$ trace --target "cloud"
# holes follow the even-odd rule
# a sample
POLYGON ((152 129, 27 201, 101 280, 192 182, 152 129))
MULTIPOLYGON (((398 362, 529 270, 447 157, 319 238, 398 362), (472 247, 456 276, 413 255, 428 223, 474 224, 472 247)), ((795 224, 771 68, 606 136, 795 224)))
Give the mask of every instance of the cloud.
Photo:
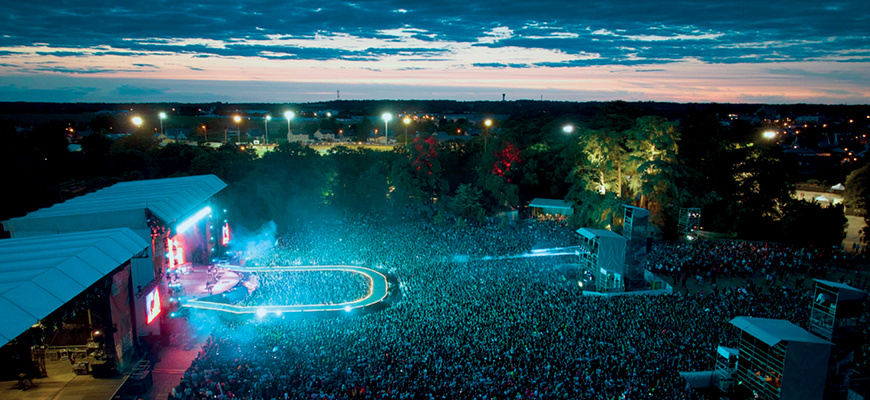
POLYGON ((122 97, 132 97, 132 98, 151 95, 160 95, 164 94, 168 91, 164 89, 151 88, 139 86, 125 85, 121 85, 114 89, 114 93, 122 97))
POLYGON ((40 55, 44 55, 58 57, 82 57, 87 55, 82 52, 66 51, 37 51, 36 54, 40 55))
POLYGON ((337 70, 344 79, 371 72, 428 74, 430 82, 448 80, 489 82, 474 73, 521 74, 533 84, 556 86, 548 76, 570 68, 578 74, 592 68, 609 76, 646 75, 648 80, 684 63, 721 74, 710 79, 728 76, 728 67, 757 64, 746 76, 780 76, 784 79, 811 79, 815 82, 851 82, 863 93, 869 93, 866 62, 870 62, 865 15, 870 15, 870 3, 858 0, 841 0, 831 3, 806 0, 758 2, 746 0, 694 2, 686 0, 614 1, 571 3, 549 0, 527 3, 490 0, 421 2, 386 0, 363 2, 332 2, 216 0, 207 3, 168 1, 106 3, 94 0, 65 1, 49 0, 37 2, 0 2, 0 23, 5 27, 0 39, 0 76, 67 74, 74 77, 88 75, 209 80, 229 80, 243 72, 250 80, 289 79, 333 81, 337 70), (770 71, 769 67, 818 71, 818 75, 770 71), (814 63, 825 68, 806 69, 804 63, 814 63), (828 68, 831 62, 842 63, 840 68, 828 68))

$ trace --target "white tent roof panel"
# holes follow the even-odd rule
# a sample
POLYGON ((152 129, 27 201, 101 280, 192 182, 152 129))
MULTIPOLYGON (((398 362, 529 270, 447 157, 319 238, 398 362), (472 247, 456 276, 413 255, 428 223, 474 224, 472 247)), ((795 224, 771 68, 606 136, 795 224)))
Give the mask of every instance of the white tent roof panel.
POLYGON ((574 232, 580 235, 589 239, 592 239, 596 237, 603 238, 624 238, 624 237, 611 231, 607 230, 598 229, 592 228, 581 228, 574 232))
POLYGON ((539 198, 535 198, 530 202, 529 207, 548 208, 570 210, 572 209, 572 202, 564 200, 554 199, 539 198))
POLYGON ((4 345, 31 327, 39 319, 28 313, 14 303, 9 301, 4 298, 0 297, 0 315, 3 319, 3 324, 0 324, 0 340, 4 345))
POLYGON ((227 185, 213 174, 196 176, 125 182, 84 195, 53 206, 32 212, 22 217, 11 219, 3 222, 5 228, 12 233, 13 237, 18 237, 125 227, 134 229, 146 226, 144 210, 148 209, 157 217, 166 223, 171 223, 191 213, 227 185))
POLYGON ((147 248, 149 244, 130 229, 115 229, 0 240, 0 320, 5 321, 0 326, 0 339, 4 344, 11 340, 117 268, 147 248))
POLYGON ((736 317, 730 321, 731 324, 746 332, 769 345, 773 346, 782 341, 822 344, 826 344, 831 345, 832 343, 819 338, 800 327, 786 320, 749 317, 744 317, 736 317))
POLYGON ((40 287, 32 282, 25 282, 25 283, 8 291, 6 295, 10 297, 28 297, 34 300, 28 306, 28 312, 32 315, 47 315, 64 304, 64 301, 58 298, 52 293, 40 287))
POLYGON ((77 295, 83 288, 79 290, 81 285, 73 284, 68 276, 58 271, 53 271, 44 273, 36 279, 32 280, 37 284, 61 299, 71 299, 77 295))

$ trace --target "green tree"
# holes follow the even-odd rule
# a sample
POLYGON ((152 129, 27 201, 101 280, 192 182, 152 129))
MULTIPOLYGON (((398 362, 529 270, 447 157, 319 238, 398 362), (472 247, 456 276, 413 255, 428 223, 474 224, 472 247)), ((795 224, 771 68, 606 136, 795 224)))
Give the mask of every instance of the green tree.
MULTIPOLYGON (((627 176, 621 171, 617 172, 619 181, 627 178, 630 193, 629 198, 638 198, 638 205, 650 211, 651 223, 661 228, 665 227, 668 223, 664 210, 678 200, 680 193, 678 178, 682 172, 677 156, 680 134, 676 124, 664 118, 652 116, 638 118, 634 126, 629 132, 628 146, 629 150, 628 160, 624 163, 629 171, 627 176)), ((622 185, 618 184, 618 193, 623 194, 622 185)))
POLYGON ((451 208, 454 215, 461 218, 482 222, 484 220, 485 210, 481 203, 482 192, 477 188, 470 184, 461 184, 457 190, 453 199, 451 208))
POLYGON ((797 169, 783 157, 781 147, 774 146, 755 146, 746 148, 745 159, 734 167, 733 179, 736 183, 736 190, 729 199, 729 214, 735 221, 735 230, 741 237, 749 239, 767 239, 777 234, 776 221, 781 218, 783 208, 791 199, 791 193, 794 187, 794 177, 793 172, 797 169))
POLYGON ((170 143, 165 146, 154 150, 149 154, 154 161, 159 172, 159 176, 166 177, 177 175, 185 175, 189 173, 193 160, 206 149, 178 143, 170 143))
POLYGON ((390 195, 396 205, 403 206, 412 205, 425 210, 430 210, 436 200, 446 194, 449 188, 448 183, 444 178, 438 151, 437 139, 430 137, 428 139, 416 138, 413 144, 407 153, 395 159, 392 163, 390 178, 390 183, 394 190, 390 195))
POLYGON ((844 195, 844 205, 848 208, 864 214, 867 208, 868 200, 870 197, 870 165, 865 165, 851 172, 846 178, 844 195))
POLYGON ((363 120, 356 125, 355 130, 356 134, 355 139, 358 142, 366 142, 374 128, 374 124, 372 122, 369 118, 363 118, 363 120))
POLYGON ((781 229, 782 241, 802 247, 810 246, 829 247, 841 245, 845 236, 845 229, 848 222, 844 213, 844 209, 842 205, 823 207, 817 203, 795 200, 791 200, 783 208, 783 216, 779 222, 781 229))
POLYGON ((236 162, 243 162, 249 169, 226 194, 223 199, 234 210, 238 219, 245 226, 259 226, 272 219, 280 226, 288 226, 318 210, 325 204, 327 191, 327 172, 319 154, 311 148, 294 142, 284 142, 258 160, 248 162, 247 153, 238 153, 236 162))
POLYGON ((350 148, 342 146, 332 147, 325 158, 329 166, 330 182, 330 203, 350 211, 362 213, 381 209, 386 205, 387 193, 387 168, 381 153, 368 149, 350 148))
POLYGON ((194 174, 214 174, 226 182, 231 183, 240 181, 248 175, 253 166, 253 162, 257 155, 252 148, 243 150, 231 143, 226 143, 214 151, 210 149, 197 155, 191 162, 191 172, 194 174))

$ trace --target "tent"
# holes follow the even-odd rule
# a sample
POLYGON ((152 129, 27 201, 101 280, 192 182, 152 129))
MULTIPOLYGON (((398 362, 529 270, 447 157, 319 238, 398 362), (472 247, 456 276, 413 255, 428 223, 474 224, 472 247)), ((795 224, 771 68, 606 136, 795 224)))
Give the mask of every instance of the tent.
POLYGON ((148 248, 149 244, 130 229, 122 228, 76 233, 0 240, 0 320, 5 321, 0 326, 0 339, 4 345, 91 286, 105 276, 148 248))

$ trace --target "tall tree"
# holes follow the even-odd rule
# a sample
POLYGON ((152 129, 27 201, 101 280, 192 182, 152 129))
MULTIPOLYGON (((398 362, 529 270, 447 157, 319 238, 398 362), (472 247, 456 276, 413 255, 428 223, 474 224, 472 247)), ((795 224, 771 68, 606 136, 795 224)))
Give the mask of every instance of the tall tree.
POLYGON ((462 218, 482 222, 485 215, 485 210, 481 202, 482 192, 477 188, 470 184, 461 184, 457 190, 452 202, 452 210, 455 215, 462 218))
POLYGON ((862 213, 866 212, 868 201, 870 201, 870 165, 867 164, 851 172, 847 177, 845 184, 844 199, 844 203, 846 207, 862 213))
POLYGON ((390 182, 394 190, 391 197, 398 206, 412 205, 425 209, 431 209, 434 205, 434 201, 447 193, 449 188, 447 180, 443 176, 443 172, 438 152, 438 143, 435 137, 424 139, 418 136, 407 153, 399 157, 393 162, 390 177, 390 182))
MULTIPOLYGON (((673 198, 676 192, 675 183, 675 167, 677 163, 678 143, 680 136, 677 125, 664 118, 652 116, 638 118, 634 126, 629 132, 628 146, 630 150, 629 161, 625 163, 634 174, 635 181, 640 184, 629 185, 635 195, 639 195, 639 206, 650 210, 655 220, 657 214, 661 209, 662 203, 669 203, 673 198)), ((622 179, 622 172, 618 178, 622 179)), ((622 194, 621 185, 619 193, 622 194)))
POLYGON ((496 150, 492 156, 483 158, 484 162, 489 161, 491 165, 483 165, 479 172, 477 186, 482 188, 494 202, 495 208, 509 207, 513 208, 519 205, 519 188, 518 183, 521 170, 521 161, 519 148, 508 140, 502 140, 496 146, 496 150))
POLYGON ((817 203, 797 200, 790 200, 783 208, 783 216, 778 224, 782 241, 803 247, 808 246, 829 247, 841 245, 845 236, 845 229, 848 222, 844 213, 844 209, 842 205, 823 207, 817 203))

